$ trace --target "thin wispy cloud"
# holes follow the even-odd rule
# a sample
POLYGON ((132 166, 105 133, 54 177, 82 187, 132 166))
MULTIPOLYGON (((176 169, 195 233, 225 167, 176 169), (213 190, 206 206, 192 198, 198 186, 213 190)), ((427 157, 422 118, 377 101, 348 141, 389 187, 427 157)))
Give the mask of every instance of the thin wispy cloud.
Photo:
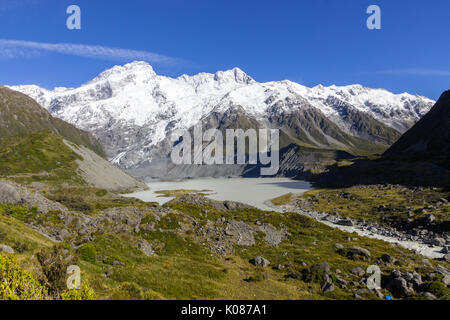
POLYGON ((62 43, 48 43, 28 41, 0 39, 0 57, 9 59, 14 58, 32 57, 36 55, 42 55, 42 52, 52 52, 69 55, 97 59, 125 61, 134 60, 143 60, 154 64, 169 65, 177 65, 183 63, 183 60, 147 51, 135 50, 93 45, 62 43))
POLYGON ((450 76, 450 71, 448 70, 431 69, 423 68, 407 68, 403 69, 398 69, 384 70, 375 72, 371 72, 371 74, 390 75, 403 75, 424 76, 450 76))
POLYGON ((0 12, 5 11, 13 10, 16 9, 20 9, 24 7, 37 6, 35 5, 39 4, 38 0, 2 0, 0 4, 0 12))

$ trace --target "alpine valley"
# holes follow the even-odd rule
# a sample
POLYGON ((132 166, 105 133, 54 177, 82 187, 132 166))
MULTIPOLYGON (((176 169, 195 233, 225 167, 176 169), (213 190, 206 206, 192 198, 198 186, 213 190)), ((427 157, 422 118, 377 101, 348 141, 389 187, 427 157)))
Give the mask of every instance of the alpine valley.
MULTIPOLYGON (((239 69, 172 78, 157 75, 148 63, 135 62, 110 69, 79 88, 56 88, 51 91, 31 85, 0 88, 0 299, 45 300, 129 299, 292 300, 380 300, 385 299, 450 300, 450 169, 449 165, 450 91, 444 92, 438 101, 406 93, 397 95, 382 89, 371 89, 358 85, 309 88, 289 81, 258 83, 239 69), (174 166, 168 161, 172 145, 169 136, 175 129, 190 130, 200 122, 204 128, 233 129, 280 128, 280 175, 307 181, 314 188, 307 191, 292 186, 290 179, 275 177, 254 180, 289 180, 289 192, 277 197, 270 182, 266 210, 250 205, 247 198, 258 192, 250 187, 236 188, 247 201, 214 200, 208 190, 173 189, 160 191, 159 196, 172 199, 162 204, 137 197, 135 191, 149 192, 142 180, 153 178, 258 176, 257 167, 244 165, 174 166), (68 267, 80 267, 80 289, 67 288, 68 267), (380 280, 376 283, 370 282, 375 268, 380 280)), ((191 304, 181 311, 185 314, 211 316, 222 311, 191 304)), ((224 179, 239 184, 252 179, 224 179)), ((163 181, 178 187, 180 181, 163 181)))
POLYGON ((321 85, 311 88, 289 81, 259 83, 238 68, 213 74, 201 73, 193 76, 183 75, 175 79, 157 74, 147 62, 134 62, 121 66, 115 66, 78 88, 56 88, 52 91, 32 85, 10 87, 33 98, 53 115, 91 133, 103 145, 109 161, 142 180, 152 177, 174 177, 258 175, 252 166, 200 166, 190 165, 173 167, 169 158, 172 145, 169 139, 174 129, 189 130, 201 121, 204 128, 231 129, 265 128, 280 129, 280 146, 282 153, 279 173, 286 175, 299 173, 308 163, 344 157, 382 153, 429 110, 435 102, 425 97, 408 94, 394 94, 382 89, 371 89, 358 85, 325 87, 321 85))

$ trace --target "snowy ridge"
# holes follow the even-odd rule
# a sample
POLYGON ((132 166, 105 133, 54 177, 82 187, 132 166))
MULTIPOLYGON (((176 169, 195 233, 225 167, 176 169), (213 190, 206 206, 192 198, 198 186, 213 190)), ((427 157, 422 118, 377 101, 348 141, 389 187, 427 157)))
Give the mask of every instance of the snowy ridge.
POLYGON ((291 112, 307 106, 316 108, 345 131, 349 129, 342 116, 346 110, 353 109, 365 113, 400 132, 404 132, 428 112, 435 102, 427 98, 406 93, 394 94, 383 89, 372 89, 357 85, 340 87, 336 86, 325 87, 321 85, 311 88, 289 81, 259 83, 238 68, 226 71, 219 71, 214 74, 202 73, 193 76, 183 75, 177 78, 172 78, 156 74, 152 67, 146 62, 133 62, 122 66, 115 66, 78 88, 58 88, 47 90, 34 85, 14 86, 9 88, 19 91, 32 97, 53 115, 92 133, 97 136, 106 147, 107 154, 113 162, 127 168, 132 167, 146 160, 151 148, 165 139, 169 130, 190 128, 213 111, 225 112, 230 106, 241 106, 247 114, 257 119, 265 119, 270 112, 291 112))

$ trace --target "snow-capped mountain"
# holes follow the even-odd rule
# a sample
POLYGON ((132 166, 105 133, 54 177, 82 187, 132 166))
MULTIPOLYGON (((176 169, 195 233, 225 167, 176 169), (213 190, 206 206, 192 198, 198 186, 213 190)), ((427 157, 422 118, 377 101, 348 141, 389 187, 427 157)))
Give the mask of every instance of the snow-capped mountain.
POLYGON ((259 83, 238 68, 213 74, 201 73, 193 76, 183 75, 176 79, 156 74, 151 66, 145 62, 134 62, 121 66, 115 66, 78 88, 56 88, 50 91, 33 85, 9 87, 32 97, 53 115, 92 133, 100 140, 112 162, 126 169, 136 168, 149 163, 159 157, 166 157, 169 151, 167 141, 168 134, 175 129, 189 129, 202 120, 223 127, 225 122, 237 114, 263 126, 280 128, 294 141, 321 148, 355 150, 365 142, 387 146, 393 143, 399 136, 428 112, 435 102, 425 97, 408 94, 394 94, 383 89, 371 89, 358 85, 325 87, 321 85, 311 88, 289 81, 259 83))

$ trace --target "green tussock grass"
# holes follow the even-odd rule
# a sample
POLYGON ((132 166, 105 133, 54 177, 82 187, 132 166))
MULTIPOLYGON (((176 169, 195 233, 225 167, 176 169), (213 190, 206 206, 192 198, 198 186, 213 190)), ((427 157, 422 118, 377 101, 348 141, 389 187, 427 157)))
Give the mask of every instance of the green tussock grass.
POLYGON ((57 133, 66 139, 76 144, 85 146, 105 158, 106 156, 100 144, 88 133, 60 119, 52 117, 48 111, 42 107, 35 101, 29 97, 16 91, 0 86, 0 114, 2 115, 0 121, 0 138, 45 131, 57 133))
POLYGON ((102 210, 113 208, 123 207, 150 208, 154 207, 157 203, 148 203, 136 198, 123 197, 105 190, 92 187, 73 186, 69 187, 59 187, 46 191, 45 196, 49 199, 60 203, 67 207, 69 210, 80 211, 87 214, 95 214, 102 210))
POLYGON ((444 204, 438 207, 429 208, 430 204, 434 204, 446 197, 446 193, 428 188, 421 191, 409 189, 404 187, 380 188, 376 186, 355 186, 355 187, 336 189, 323 189, 308 191, 299 197, 309 199, 314 210, 331 213, 336 213, 350 218, 357 219, 373 220, 383 224, 385 221, 398 222, 405 221, 411 217, 407 214, 412 210, 412 217, 415 219, 422 217, 427 213, 431 213, 435 216, 437 221, 448 221, 450 216, 450 204, 444 204))
POLYGON ((35 181, 47 183, 53 185, 65 183, 71 183, 80 185, 85 182, 76 174, 78 167, 75 160, 82 160, 82 158, 65 145, 61 136, 45 131, 41 131, 0 139, 0 176, 7 177, 11 177, 18 182, 23 182, 27 183, 35 181))
MULTIPOLYGON (((386 253, 397 259, 395 264, 381 266, 383 274, 389 274, 392 269, 407 271, 416 270, 423 273, 432 270, 423 264, 423 258, 412 252, 379 240, 365 238, 331 228, 309 218, 293 213, 269 212, 250 208, 222 211, 210 206, 171 201, 165 207, 166 213, 157 219, 147 212, 140 224, 154 224, 154 231, 141 229, 137 232, 125 233, 97 232, 93 241, 82 244, 75 250, 80 259, 79 265, 82 271, 82 278, 95 292, 98 299, 354 299, 353 291, 336 288, 333 292, 324 294, 321 290, 320 276, 312 275, 309 279, 304 278, 305 264, 309 267, 315 264, 328 263, 332 272, 339 268, 343 274, 350 275, 347 280, 360 280, 349 271, 356 266, 365 269, 370 265, 376 263, 376 259, 386 253), (198 241, 196 237, 197 231, 212 221, 219 221, 222 217, 228 220, 240 220, 255 228, 260 223, 268 223, 278 229, 287 226, 289 237, 277 246, 268 245, 262 232, 255 233, 256 244, 252 246, 233 246, 233 251, 225 256, 220 256, 210 251, 208 242, 198 241), (335 243, 342 243, 345 247, 356 246, 368 249, 372 254, 368 261, 353 260, 335 249, 335 243), (154 256, 146 257, 137 246, 139 240, 144 240, 151 244, 155 252, 154 256), (257 256, 262 256, 270 261, 270 266, 265 268, 255 267, 249 261, 257 256), (195 227, 189 227, 188 221, 197 220, 195 227), (285 267, 279 270, 275 267, 279 264, 285 267)), ((13 246, 19 241, 27 245, 27 250, 17 254, 25 269, 40 274, 33 254, 42 248, 52 246, 53 242, 23 224, 30 219, 42 225, 58 226, 57 212, 39 216, 34 209, 4 205, 0 209, 0 232, 7 234, 1 242, 13 246)), ((429 284, 436 292, 442 289, 435 284, 429 284)), ((376 298, 371 293, 364 298, 376 298)), ((450 265, 440 262, 444 267, 450 265)))
POLYGON ((276 205, 280 206, 291 202, 292 200, 293 194, 291 193, 287 193, 289 194, 283 195, 282 196, 272 199, 271 202, 275 205, 276 205))

